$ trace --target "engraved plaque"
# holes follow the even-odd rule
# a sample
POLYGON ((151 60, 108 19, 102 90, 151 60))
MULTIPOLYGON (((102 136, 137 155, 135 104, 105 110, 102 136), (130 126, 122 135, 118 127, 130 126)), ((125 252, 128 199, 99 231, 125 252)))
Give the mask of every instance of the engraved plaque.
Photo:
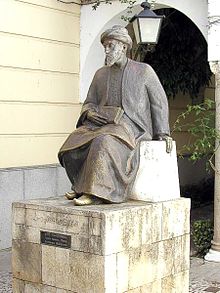
POLYGON ((42 244, 59 247, 66 248, 70 248, 71 246, 71 236, 69 235, 56 233, 52 232, 44 231, 40 231, 41 233, 41 244, 42 244))

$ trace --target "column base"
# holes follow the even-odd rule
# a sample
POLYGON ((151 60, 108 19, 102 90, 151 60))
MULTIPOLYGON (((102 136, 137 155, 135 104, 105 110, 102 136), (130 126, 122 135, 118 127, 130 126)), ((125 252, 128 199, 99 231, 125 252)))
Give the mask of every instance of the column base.
POLYGON ((206 261, 215 262, 220 262, 220 252, 218 251, 216 251, 212 249, 211 248, 207 254, 206 254, 204 258, 206 261))

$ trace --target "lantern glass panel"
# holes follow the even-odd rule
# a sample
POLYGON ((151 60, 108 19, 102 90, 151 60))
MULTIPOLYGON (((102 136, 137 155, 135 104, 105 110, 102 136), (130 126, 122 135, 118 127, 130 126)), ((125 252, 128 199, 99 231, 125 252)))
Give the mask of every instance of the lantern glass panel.
POLYGON ((141 41, 140 38, 139 23, 138 24, 139 20, 137 19, 136 18, 133 22, 133 26, 136 40, 136 41, 138 45, 141 41))
POLYGON ((141 43, 157 43, 158 38, 159 34, 161 21, 163 19, 159 18, 139 18, 139 24, 141 35, 141 43))

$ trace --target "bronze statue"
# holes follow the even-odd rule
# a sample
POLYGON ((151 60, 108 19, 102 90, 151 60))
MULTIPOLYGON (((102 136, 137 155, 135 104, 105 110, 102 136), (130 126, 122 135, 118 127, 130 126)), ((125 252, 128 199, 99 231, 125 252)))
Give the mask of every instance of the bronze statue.
MULTIPOLYGON (((67 198, 74 200, 75 205, 99 204, 104 202, 115 203, 121 203, 128 199, 139 165, 139 145, 142 140, 163 140, 169 137, 168 108, 167 98, 160 82, 155 72, 148 64, 136 62, 126 57, 127 50, 131 49, 132 41, 125 27, 119 26, 114 26, 101 34, 101 42, 104 47, 106 56, 105 65, 96 72, 90 87, 86 100, 83 105, 81 114, 77 124, 77 128, 66 140, 59 153, 60 164, 64 167, 71 182, 73 191, 66 194, 67 198)), ((170 144, 167 149, 170 151, 170 144)))

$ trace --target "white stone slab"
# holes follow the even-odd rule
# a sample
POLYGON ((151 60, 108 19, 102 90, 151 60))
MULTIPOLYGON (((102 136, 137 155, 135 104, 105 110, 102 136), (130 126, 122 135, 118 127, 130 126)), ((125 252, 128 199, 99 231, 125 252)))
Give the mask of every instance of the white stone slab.
POLYGON ((133 188, 131 195, 131 199, 147 201, 152 202, 157 202, 170 200, 175 199, 180 197, 179 180, 177 162, 176 149, 176 145, 174 141, 171 154, 166 152, 166 141, 145 141, 141 143, 140 150, 140 164, 136 179, 133 188))
POLYGON ((214 249, 209 249, 208 253, 205 255, 204 259, 207 261, 213 262, 217 262, 220 263, 220 252, 218 251, 212 250, 214 249))

